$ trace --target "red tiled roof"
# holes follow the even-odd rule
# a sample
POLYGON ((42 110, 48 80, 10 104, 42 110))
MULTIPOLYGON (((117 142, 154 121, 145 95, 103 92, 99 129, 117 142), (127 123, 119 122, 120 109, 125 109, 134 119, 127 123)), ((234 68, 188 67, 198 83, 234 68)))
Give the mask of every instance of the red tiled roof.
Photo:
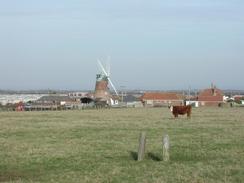
POLYGON ((176 93, 167 93, 151 92, 147 92, 149 93, 145 93, 141 98, 141 100, 183 100, 183 96, 180 95, 176 93))
POLYGON ((198 101, 223 101, 223 93, 220 89, 214 88, 209 88, 211 89, 206 89, 199 93, 198 97, 198 101))
POLYGON ((244 95, 237 95, 233 96, 234 100, 238 100, 236 101, 244 99, 244 95))

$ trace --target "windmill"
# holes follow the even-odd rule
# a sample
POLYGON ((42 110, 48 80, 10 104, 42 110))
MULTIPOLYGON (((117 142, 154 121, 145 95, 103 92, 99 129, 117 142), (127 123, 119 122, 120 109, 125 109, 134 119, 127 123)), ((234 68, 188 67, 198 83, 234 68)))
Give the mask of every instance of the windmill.
POLYGON ((105 68, 99 59, 97 61, 98 65, 101 70, 101 73, 99 74, 97 74, 96 78, 95 95, 94 94, 95 99, 95 103, 103 103, 107 105, 113 105, 116 103, 113 99, 109 91, 109 83, 117 96, 118 96, 118 93, 112 81, 111 82, 110 73, 110 66, 108 63, 106 69, 105 68))

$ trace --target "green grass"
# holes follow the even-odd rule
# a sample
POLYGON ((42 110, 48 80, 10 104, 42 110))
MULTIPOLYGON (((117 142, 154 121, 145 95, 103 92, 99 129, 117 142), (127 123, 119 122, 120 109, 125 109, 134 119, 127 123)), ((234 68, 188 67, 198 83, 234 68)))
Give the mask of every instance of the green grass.
POLYGON ((48 112, 0 112, 0 182, 100 182, 169 182, 175 183, 180 182, 204 182, 208 183, 229 182, 244 182, 244 110, 240 108, 205 108, 193 109, 193 115, 191 119, 182 116, 178 119, 174 119, 167 108, 142 108, 138 109, 113 109, 95 110, 48 112), (145 159, 140 162, 135 161, 137 154, 139 133, 144 130, 147 135, 146 154, 145 159), (162 162, 162 137, 165 133, 170 135, 170 162, 162 162))

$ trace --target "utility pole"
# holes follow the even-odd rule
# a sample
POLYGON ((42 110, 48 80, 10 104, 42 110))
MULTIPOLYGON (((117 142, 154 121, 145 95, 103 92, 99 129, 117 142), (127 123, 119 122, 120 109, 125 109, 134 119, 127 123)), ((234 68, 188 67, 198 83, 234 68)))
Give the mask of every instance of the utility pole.
POLYGON ((189 85, 188 92, 188 99, 190 99, 191 87, 189 85))
POLYGON ((188 91, 188 100, 189 104, 187 105, 190 105, 190 100, 191 90, 191 86, 189 86, 188 91))
POLYGON ((123 99, 124 95, 124 92, 123 91, 125 87, 126 86, 120 86, 121 90, 121 99, 123 103, 123 101, 124 97, 123 99))

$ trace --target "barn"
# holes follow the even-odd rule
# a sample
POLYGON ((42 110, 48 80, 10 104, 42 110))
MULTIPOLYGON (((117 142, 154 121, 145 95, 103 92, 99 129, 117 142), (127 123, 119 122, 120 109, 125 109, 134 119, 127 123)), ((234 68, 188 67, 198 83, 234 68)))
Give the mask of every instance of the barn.
POLYGON ((184 103, 184 99, 183 95, 178 94, 176 93, 158 92, 145 92, 141 97, 141 101, 145 107, 161 107, 171 105, 183 105, 184 103))
POLYGON ((232 97, 235 102, 240 103, 241 103, 242 100, 243 102, 244 98, 244 95, 235 95, 232 97))
POLYGON ((199 106, 219 106, 223 104, 224 102, 224 95, 222 91, 214 86, 211 86, 211 88, 205 89, 199 93, 198 98, 199 106))
POLYGON ((137 97, 131 94, 123 96, 123 102, 121 103, 124 103, 126 107, 143 107, 139 97, 137 97))
POLYGON ((48 95, 50 96, 44 96, 39 99, 31 104, 31 105, 26 107, 26 110, 49 110, 66 109, 71 109, 78 108, 78 107, 81 102, 74 99, 72 99, 68 96, 52 95, 48 95))

